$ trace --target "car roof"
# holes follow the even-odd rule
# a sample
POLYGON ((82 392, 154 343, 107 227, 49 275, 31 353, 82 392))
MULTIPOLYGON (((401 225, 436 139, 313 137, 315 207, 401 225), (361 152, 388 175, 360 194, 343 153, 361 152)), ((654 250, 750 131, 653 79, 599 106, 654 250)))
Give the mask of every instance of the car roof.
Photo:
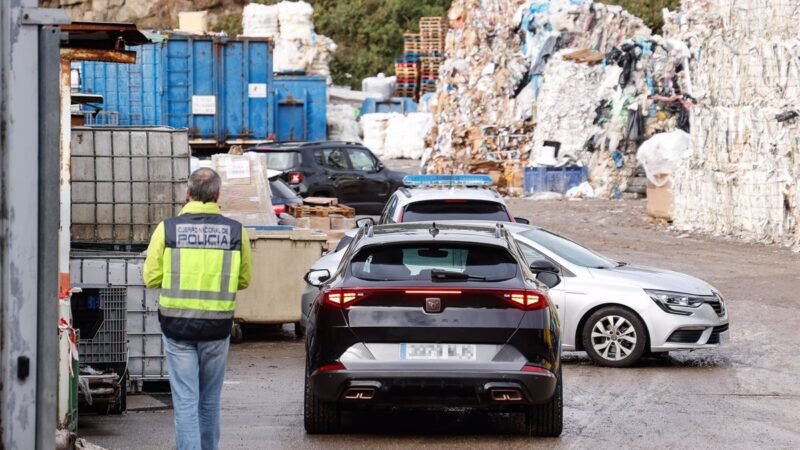
POLYGON ((495 190, 485 188, 455 187, 422 187, 418 188, 403 188, 398 195, 401 204, 407 204, 423 201, 456 199, 461 200, 484 201, 505 204, 504 199, 495 190))
POLYGON ((286 142, 276 142, 256 145, 256 146, 248 148, 248 151, 290 151, 311 148, 326 147, 324 148, 347 146, 352 146, 365 147, 361 143, 345 141, 310 141, 304 142, 288 141, 286 142))
POLYGON ((468 242, 489 245, 496 245, 507 247, 509 243, 503 230, 506 224, 484 223, 475 223, 467 224, 455 221, 447 222, 419 222, 396 224, 378 225, 367 228, 364 235, 358 242, 359 247, 370 245, 425 241, 436 242, 468 242), (435 226, 438 232, 434 233, 430 230, 435 226))

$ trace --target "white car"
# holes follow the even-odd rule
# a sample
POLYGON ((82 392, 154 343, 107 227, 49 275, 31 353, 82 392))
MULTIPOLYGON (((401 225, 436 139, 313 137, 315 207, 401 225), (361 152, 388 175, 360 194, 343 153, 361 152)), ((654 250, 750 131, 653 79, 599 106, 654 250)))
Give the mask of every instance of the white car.
MULTIPOLYGON (((538 227, 509 223, 504 225, 512 232, 528 263, 546 259, 560 269, 561 283, 550 289, 549 295, 557 308, 561 321, 563 350, 586 351, 593 361, 601 366, 624 367, 632 365, 648 352, 663 352, 717 348, 729 338, 727 308, 720 293, 706 282, 685 274, 656 268, 631 265, 610 260, 572 241, 538 227)), ((337 269, 345 249, 327 255, 315 263, 312 269, 327 269, 333 274, 337 269)), ((315 287, 308 285, 303 296, 303 311, 305 315, 317 292, 315 287)))

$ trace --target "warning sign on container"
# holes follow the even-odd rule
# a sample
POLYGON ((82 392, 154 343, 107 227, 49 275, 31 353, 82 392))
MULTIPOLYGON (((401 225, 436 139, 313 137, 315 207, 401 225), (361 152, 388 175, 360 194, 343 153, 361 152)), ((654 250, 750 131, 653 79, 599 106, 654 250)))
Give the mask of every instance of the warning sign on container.
POLYGON ((267 83, 249 83, 248 86, 248 98, 267 98, 267 83))
POLYGON ((216 100, 215 96, 211 95, 193 95, 192 98, 192 114, 197 115, 216 115, 216 100))

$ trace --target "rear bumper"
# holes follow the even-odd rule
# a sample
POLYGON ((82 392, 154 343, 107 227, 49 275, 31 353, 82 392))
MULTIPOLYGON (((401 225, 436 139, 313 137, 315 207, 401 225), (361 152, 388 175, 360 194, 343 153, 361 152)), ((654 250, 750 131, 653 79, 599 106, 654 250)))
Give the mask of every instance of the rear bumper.
POLYGON ((379 406, 456 407, 498 407, 503 408, 545 403, 552 397, 557 383, 556 375, 549 371, 535 372, 478 370, 473 371, 413 370, 342 370, 326 372, 316 372, 310 376, 309 382, 316 395, 324 401, 379 406), (351 394, 359 391, 372 393, 361 396, 351 394))

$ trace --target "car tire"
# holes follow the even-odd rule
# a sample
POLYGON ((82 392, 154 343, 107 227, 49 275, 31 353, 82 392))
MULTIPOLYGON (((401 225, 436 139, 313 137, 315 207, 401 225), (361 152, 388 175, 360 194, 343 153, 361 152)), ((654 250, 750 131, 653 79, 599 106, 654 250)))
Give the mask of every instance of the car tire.
POLYGON ((338 404, 331 402, 326 402, 319 399, 310 387, 307 374, 305 380, 304 405, 304 425, 305 429, 308 434, 334 434, 339 432, 341 420, 341 411, 338 404))
POLYGON ((294 333, 296 338, 298 339, 302 339, 305 335, 305 328, 302 324, 301 322, 295 322, 294 325, 294 333))
POLYGON ((554 394, 548 402, 540 405, 530 406, 526 412, 526 431, 528 436, 535 437, 557 437, 561 435, 563 428, 563 387, 561 370, 559 369, 557 376, 557 382, 554 394))
POLYGON ((633 312, 625 308, 610 305, 593 313, 586 321, 582 330, 582 338, 583 348, 595 364, 606 367, 628 367, 639 361, 644 354, 648 344, 648 337, 643 321, 633 312))

